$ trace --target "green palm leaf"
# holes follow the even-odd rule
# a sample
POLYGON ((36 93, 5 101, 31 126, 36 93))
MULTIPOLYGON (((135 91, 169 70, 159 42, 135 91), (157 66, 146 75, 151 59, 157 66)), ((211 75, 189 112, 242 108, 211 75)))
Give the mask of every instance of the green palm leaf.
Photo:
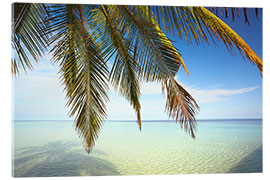
POLYGON ((198 17, 204 23, 205 27, 209 29, 213 34, 218 36, 226 46, 229 50, 230 52, 234 53, 234 50, 233 45, 235 45, 242 56, 244 58, 246 57, 252 64, 256 64, 261 74, 262 72, 262 65, 263 67, 262 60, 258 56, 248 45, 242 38, 227 25, 213 14, 205 8, 201 7, 200 8, 196 8, 195 7, 194 12, 198 17))
MULTIPOLYGON (((176 32, 181 39, 184 33, 184 36, 189 44, 192 40, 192 38, 199 44, 205 42, 209 44, 209 37, 215 43, 215 38, 222 41, 229 51, 230 53, 234 53, 234 45, 245 60, 247 58, 252 64, 256 64, 261 74, 262 72, 262 60, 258 56, 239 35, 235 32, 227 25, 215 15, 205 8, 203 7, 181 7, 159 6, 151 6, 150 8, 155 12, 156 18, 160 25, 168 32, 173 34, 176 32)), ((246 9, 244 9, 245 21, 248 22, 246 13, 246 9)), ((233 12, 235 9, 233 7, 233 12)), ((218 8, 215 9, 218 10, 218 8)))
POLYGON ((122 15, 125 19, 125 24, 130 25, 129 30, 132 31, 133 38, 136 39, 138 46, 136 47, 137 53, 141 56, 138 56, 136 60, 140 68, 141 75, 144 79, 152 81, 157 80, 159 81, 168 78, 168 76, 174 76, 178 70, 181 64, 187 73, 188 72, 182 59, 179 52, 177 50, 172 44, 171 42, 162 31, 157 24, 154 18, 154 14, 145 6, 119 6, 119 9, 122 15))
MULTIPOLYGON (((134 46, 134 54, 138 54, 141 56, 134 58, 134 59, 138 65, 141 73, 139 73, 142 79, 149 80, 153 81, 156 80, 160 81, 166 84, 171 81, 181 65, 186 69, 182 59, 179 53, 174 47, 169 39, 164 34, 156 23, 153 17, 153 14, 148 14, 150 10, 145 7, 135 7, 119 6, 121 17, 126 22, 121 24, 128 25, 129 34, 132 34, 132 37, 136 39, 134 46), (152 17, 144 18, 141 14, 152 17)), ((174 84, 170 83, 170 85, 166 86, 167 98, 167 104, 170 102, 171 105, 173 102, 175 107, 180 107, 182 108, 169 108, 168 104, 165 109, 169 112, 169 116, 175 119, 180 122, 182 128, 184 123, 184 128, 194 137, 195 137, 193 129, 196 129, 196 123, 195 117, 199 106, 190 106, 195 109, 192 111, 186 109, 182 107, 184 103, 187 107, 191 104, 197 104, 190 94, 185 94, 186 91, 175 84, 177 84, 175 80, 173 80, 174 84), (176 103, 176 96, 178 97, 179 101, 176 103), (178 114, 181 113, 181 116, 175 115, 173 114, 178 114), (185 99, 182 97, 186 97, 190 97, 185 99), (185 96, 182 95, 184 92, 185 96), (179 104, 180 101, 182 104, 179 104)))
POLYGON ((70 5, 62 6, 53 7, 62 13, 58 14, 55 14, 54 18, 58 19, 54 29, 63 33, 59 34, 59 33, 52 37, 51 43, 57 43, 56 48, 52 49, 54 59, 56 62, 60 62, 62 77, 62 81, 65 85, 68 100, 67 105, 71 107, 70 114, 71 116, 76 115, 75 120, 76 129, 77 129, 80 135, 84 140, 86 149, 89 153, 95 143, 102 125, 103 121, 106 117, 106 112, 105 103, 108 99, 107 93, 108 87, 107 83, 108 79, 108 71, 101 52, 98 45, 93 40, 91 36, 87 31, 86 18, 89 13, 93 8, 88 8, 88 6, 78 5, 70 5))
POLYGON ((22 67, 25 72, 28 69, 32 70, 33 68, 29 54, 36 61, 38 61, 38 58, 42 56, 48 44, 48 24, 49 20, 46 4, 40 4, 18 3, 13 4, 14 13, 12 19, 12 46, 15 51, 15 56, 12 60, 12 64, 15 66, 12 69, 12 73, 16 74, 20 73, 18 67, 22 67))
POLYGON ((123 37, 123 29, 119 30, 117 28, 116 21, 116 17, 110 14, 115 11, 116 6, 105 6, 101 5, 100 9, 104 17, 105 25, 106 27, 105 36, 106 34, 111 38, 106 41, 110 41, 112 46, 115 48, 117 53, 114 62, 110 77, 112 83, 117 91, 129 101, 135 110, 137 114, 137 121, 141 130, 141 121, 140 108, 141 108, 139 100, 140 92, 140 87, 138 78, 136 74, 137 70, 137 65, 132 57, 130 53, 130 47, 131 43, 123 37))

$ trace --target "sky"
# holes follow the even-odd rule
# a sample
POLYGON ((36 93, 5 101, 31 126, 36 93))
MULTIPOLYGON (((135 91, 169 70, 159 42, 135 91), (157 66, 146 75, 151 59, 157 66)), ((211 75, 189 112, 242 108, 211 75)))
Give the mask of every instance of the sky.
MULTIPOLYGON (((262 78, 257 67, 246 61, 244 61, 237 51, 235 56, 231 55, 222 43, 199 46, 194 42, 188 46, 185 39, 182 40, 175 36, 169 36, 169 38, 175 40, 174 46, 179 49, 184 60, 190 75, 186 74, 182 67, 175 77, 180 83, 196 100, 200 107, 200 111, 196 118, 200 119, 254 118, 262 118, 262 78)), ((65 106, 67 100, 63 91, 64 87, 60 83, 57 65, 53 65, 50 61, 50 55, 46 55, 40 60, 39 64, 34 64, 34 71, 26 74, 22 72, 19 77, 13 77, 13 120, 73 120, 75 117, 68 117, 69 108, 65 106)), ((141 105, 141 116, 143 120, 168 120, 168 115, 164 112, 165 106, 165 97, 161 91, 161 85, 157 83, 149 83, 141 82, 141 95, 140 99, 141 105)), ((232 22, 231 18, 223 20, 239 34, 262 59, 262 12, 259 8, 259 20, 256 19, 254 9, 248 11, 250 26, 244 23, 243 13, 240 13, 242 20, 237 18, 232 22)), ((127 100, 119 96, 110 88, 109 93, 110 101, 107 105, 107 120, 136 120, 136 115, 134 111, 127 100)))

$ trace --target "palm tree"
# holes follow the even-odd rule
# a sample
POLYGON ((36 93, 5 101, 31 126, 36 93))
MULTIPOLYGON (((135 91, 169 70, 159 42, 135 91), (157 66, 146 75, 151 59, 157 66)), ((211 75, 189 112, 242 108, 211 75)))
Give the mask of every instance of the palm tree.
MULTIPOLYGON (((89 153, 97 138, 103 122, 106 118, 106 103, 109 99, 107 94, 109 83, 114 87, 115 91, 127 99, 136 112, 139 129, 141 129, 140 98, 140 81, 161 83, 163 92, 166 96, 166 110, 171 118, 175 119, 188 134, 195 138, 196 125, 196 115, 199 111, 199 107, 194 98, 174 79, 181 65, 188 75, 189 73, 179 52, 173 45, 171 40, 167 38, 164 32, 176 35, 180 38, 186 38, 188 43, 195 39, 196 44, 215 42, 215 40, 221 40, 232 54, 236 48, 242 56, 259 68, 260 73, 262 73, 262 61, 250 47, 227 25, 210 11, 218 10, 218 8, 153 6, 111 5, 63 4, 40 4, 14 3, 13 19, 12 45, 16 55, 12 60, 12 74, 18 75, 20 66, 26 71, 32 68, 32 60, 37 61, 49 47, 53 57, 52 61, 60 64, 61 81, 65 86, 66 95, 68 99, 67 104, 70 108, 69 116, 75 116, 76 129, 83 140, 86 149, 89 153), (109 69, 107 61, 113 61, 113 66, 109 69)), ((233 19, 235 12, 239 8, 231 8, 233 19)), ((224 8, 225 14, 228 15, 228 8, 224 8)), ((244 9, 245 19, 247 23, 246 9, 244 9)))

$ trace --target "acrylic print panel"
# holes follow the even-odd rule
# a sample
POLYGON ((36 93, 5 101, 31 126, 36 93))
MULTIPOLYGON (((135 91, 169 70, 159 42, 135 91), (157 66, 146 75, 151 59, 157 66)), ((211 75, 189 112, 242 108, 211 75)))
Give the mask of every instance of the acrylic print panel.
POLYGON ((12 169, 14 177, 100 176, 190 174, 262 173, 262 15, 262 8, 246 8, 183 6, 158 6, 67 4, 16 3, 12 5, 12 37, 13 111, 13 146, 12 169))

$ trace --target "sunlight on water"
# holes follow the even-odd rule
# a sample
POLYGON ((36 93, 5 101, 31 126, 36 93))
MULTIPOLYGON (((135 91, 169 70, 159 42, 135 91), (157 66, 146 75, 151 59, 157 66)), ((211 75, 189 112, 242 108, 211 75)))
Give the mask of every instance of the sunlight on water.
POLYGON ((140 132, 136 122, 109 122, 105 123, 98 140, 90 155, 86 153, 80 140, 71 122, 14 122, 14 141, 13 164, 14 176, 18 177, 33 176, 71 176, 92 175, 96 176, 101 175, 149 175, 158 174, 158 175, 167 174, 226 173, 262 172, 262 120, 221 121, 200 121, 195 140, 190 137, 176 124, 172 122, 144 122, 140 132))

